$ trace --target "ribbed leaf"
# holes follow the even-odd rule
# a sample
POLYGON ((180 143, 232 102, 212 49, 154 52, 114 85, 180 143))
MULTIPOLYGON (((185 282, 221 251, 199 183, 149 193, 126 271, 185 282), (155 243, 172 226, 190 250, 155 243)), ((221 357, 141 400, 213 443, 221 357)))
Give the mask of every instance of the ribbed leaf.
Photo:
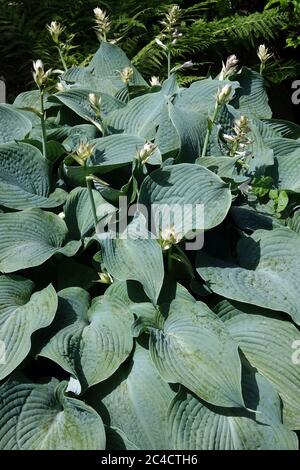
MULTIPOLYGON (((139 150, 141 150, 146 142, 144 138, 136 136, 123 134, 118 134, 98 139, 97 139, 92 142, 95 146, 95 148, 92 155, 87 162, 88 166, 96 167, 99 166, 101 167, 100 171, 106 167, 120 166, 124 164, 132 163, 139 150)), ((159 150, 157 147, 152 155, 148 158, 147 163, 157 165, 161 164, 161 155, 159 150)))
POLYGON ((23 143, 10 143, 0 145, 0 204, 15 209, 25 209, 35 207, 49 208, 58 206, 64 203, 67 195, 63 190, 58 188, 50 195, 51 187, 50 181, 51 169, 49 162, 45 160, 39 150, 34 146, 23 143))
POLYGON ((300 253, 300 240, 299 235, 288 228, 278 227, 270 231, 258 230, 250 237, 240 240, 237 246, 237 264, 231 264, 212 257, 202 252, 198 252, 197 270, 213 291, 227 298, 271 309, 288 313, 296 323, 300 324, 300 313, 298 295, 298 285, 299 269, 298 257, 300 253))
POLYGON ((164 382, 156 370, 150 358, 148 350, 137 344, 132 360, 120 368, 108 381, 93 389, 89 398, 95 408, 99 408, 104 420, 109 414, 109 425, 119 430, 126 436, 125 446, 128 441, 138 449, 147 450, 170 449, 166 434, 166 426, 167 410, 175 394, 166 382, 164 382))
POLYGON ((109 233, 107 237, 103 236, 99 239, 103 253, 103 263, 109 273, 118 280, 123 281, 130 279, 139 281, 143 286, 145 292, 151 301, 156 304, 162 286, 164 275, 164 270, 162 252, 160 246, 156 240, 152 239, 150 234, 145 227, 145 221, 138 217, 129 224, 123 238, 112 238, 109 233))
POLYGON ((186 163, 170 166, 166 166, 161 169, 155 171, 145 178, 141 187, 138 203, 143 204, 147 207, 148 211, 152 210, 152 217, 159 209, 163 215, 162 220, 164 225, 167 220, 167 214, 174 209, 174 227, 176 232, 187 234, 187 232, 193 229, 209 229, 221 223, 226 216, 231 204, 231 194, 229 188, 219 177, 209 170, 201 166, 186 163), (204 216, 204 220, 197 220, 196 211, 198 205, 203 205, 204 216))
MULTIPOLYGON (((92 212, 91 203, 87 188, 76 188, 69 193, 67 201, 64 207, 65 217, 65 222, 68 228, 70 237, 73 239, 78 240, 87 236, 93 227, 94 221, 92 212)), ((93 199, 95 204, 98 221, 100 221, 107 218, 107 216, 114 213, 116 209, 102 198, 98 191, 92 190, 93 199)))
POLYGON ((275 184, 279 189, 284 190, 288 190, 299 193, 300 191, 300 148, 293 153, 286 155, 282 155, 275 158, 275 166, 269 170, 268 174, 272 176, 275 184))
MULTIPOLYGON (((61 92, 55 94, 55 98, 65 105, 77 114, 84 119, 88 121, 93 121, 97 122, 98 118, 89 101, 89 93, 93 92, 90 90, 76 89, 72 89, 67 91, 61 92)), ((104 116, 117 109, 123 108, 124 104, 115 98, 110 95, 103 93, 98 93, 99 98, 101 98, 101 115, 104 116)))
POLYGON ((270 138, 272 139, 269 138, 265 139, 265 141, 266 145, 272 149, 275 157, 285 156, 289 154, 291 154, 295 152, 300 152, 300 142, 296 140, 294 140, 287 138, 276 138, 278 139, 270 138))
POLYGON ((168 417, 170 444, 174 449, 185 450, 297 450, 298 446, 297 436, 282 425, 280 418, 280 400, 270 383, 257 373, 255 379, 245 380, 244 385, 245 401, 251 409, 258 410, 256 414, 240 409, 219 408, 208 404, 194 396, 187 391, 183 390, 175 397, 169 410, 168 417), (271 423, 268 419, 272 416, 271 423))
POLYGON ((133 344, 131 333, 131 326, 133 322, 133 316, 126 305, 121 300, 104 297, 93 298, 92 304, 88 293, 80 288, 73 287, 62 290, 58 295, 58 311, 54 323, 45 331, 41 350, 38 354, 54 361, 77 378, 80 382, 82 389, 89 387, 110 377, 131 352, 133 344))
POLYGON ((0 449, 5 450, 100 450, 105 449, 105 433, 104 426, 100 417, 92 408, 79 400, 68 397, 63 393, 67 383, 60 383, 54 378, 49 383, 39 384, 29 383, 15 379, 11 379, 0 387, 1 398, 0 407, 0 449))
POLYGON ((300 340, 300 332, 294 325, 278 315, 269 311, 252 306, 228 301, 224 301, 219 304, 215 310, 224 320, 227 327, 230 333, 237 341, 241 349, 249 361, 256 369, 273 383, 283 401, 283 418, 285 425, 292 429, 300 429, 300 399, 299 395, 300 381, 300 370, 299 365, 292 361, 293 350, 293 343, 300 340))
POLYGON ((57 297, 54 288, 50 285, 39 292, 33 293, 34 287, 33 282, 22 277, 18 276, 0 276, 0 339, 5 347, 5 355, 0 362, 0 381, 9 374, 20 364, 30 351, 31 345, 31 336, 36 330, 48 326, 53 320, 57 307, 57 297))
POLYGON ((134 73, 131 82, 133 85, 148 86, 146 81, 132 64, 124 52, 116 45, 103 41, 100 46, 100 47, 89 64, 89 68, 93 68, 93 72, 97 77, 110 79, 113 82, 118 80, 117 87, 119 88, 125 85, 121 81, 120 72, 126 67, 131 67, 134 73))
MULTIPOLYGON (((117 134, 94 140, 91 142, 95 147, 93 153, 87 161, 85 166, 75 166, 72 158, 68 157, 64 160, 64 172, 72 184, 81 185, 85 185, 85 177, 92 174, 97 175, 104 174, 125 166, 133 164, 139 150, 141 150, 146 142, 145 138, 123 134, 117 134)), ((155 165, 161 164, 161 155, 160 151, 157 147, 156 149, 146 162, 155 165)))
POLYGON ((180 162, 185 162, 194 163, 196 159, 200 156, 204 141, 207 129, 207 117, 201 113, 193 111, 187 108, 182 108, 175 104, 169 103, 168 106, 170 118, 179 138, 180 142, 178 160, 180 162))
POLYGON ((226 85, 230 85, 232 89, 231 97, 233 97, 235 93, 237 88, 239 87, 239 83, 226 80, 221 81, 217 79, 209 79, 211 78, 197 81, 191 84, 190 88, 184 88, 180 90, 180 94, 176 102, 177 105, 198 112, 204 113, 206 116, 212 112, 216 101, 216 96, 218 91, 222 89, 226 85))
POLYGON ((78 250, 81 244, 79 241, 71 241, 65 244, 67 236, 67 228, 63 220, 53 213, 44 212, 40 209, 30 209, 15 213, 0 213, 0 224, 1 228, 0 241, 0 271, 7 273, 23 269, 40 265, 56 253, 60 253, 66 256, 73 256, 78 250))
POLYGON ((132 99, 124 109, 115 111, 110 114, 105 123, 115 131, 113 132, 123 132, 134 135, 138 135, 148 139, 154 138, 161 114, 164 106, 173 95, 178 92, 178 87, 175 76, 171 76, 168 80, 165 81, 160 91, 153 93, 149 93, 132 99))
POLYGON ((15 140, 22 140, 31 131, 32 125, 30 120, 26 118, 23 114, 17 111, 12 105, 4 104, 0 104, 0 143, 12 142, 15 140))
POLYGON ((268 98, 265 87, 264 78, 258 73, 246 67, 243 67, 240 73, 236 74, 233 78, 240 83, 241 88, 237 90, 235 99, 232 104, 243 114, 249 117, 252 117, 260 119, 270 119, 272 116, 272 112, 268 103, 268 98))
POLYGON ((163 378, 170 383, 180 383, 211 404, 227 407, 244 407, 241 389, 241 367, 237 344, 232 338, 219 320, 203 302, 191 302, 183 300, 174 300, 170 306, 167 319, 162 330, 154 329, 150 330, 150 351, 152 359, 163 378))

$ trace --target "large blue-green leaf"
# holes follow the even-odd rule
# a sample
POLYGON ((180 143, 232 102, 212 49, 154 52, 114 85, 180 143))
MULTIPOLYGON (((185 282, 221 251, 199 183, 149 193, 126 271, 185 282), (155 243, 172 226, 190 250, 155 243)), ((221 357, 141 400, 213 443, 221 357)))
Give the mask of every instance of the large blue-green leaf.
POLYGON ((288 313, 296 323, 300 324, 300 313, 298 293, 299 264, 298 259, 300 252, 300 236, 288 228, 280 227, 270 230, 258 230, 250 237, 243 238, 237 245, 237 264, 227 262, 214 258, 203 252, 198 252, 197 271, 213 291, 227 298, 271 309, 288 313))
POLYGON ((124 233, 117 237, 112 233, 107 235, 103 234, 99 239, 103 255, 103 263, 109 273, 118 280, 123 281, 130 279, 138 281, 142 284, 146 294, 153 303, 156 304, 162 286, 164 275, 164 269, 162 253, 160 246, 156 240, 152 238, 145 226, 145 220, 141 217, 136 217, 128 226, 124 233))
MULTIPOLYGON (((144 138, 132 135, 122 134, 117 134, 94 140, 92 142, 95 146, 92 156, 87 160, 87 166, 97 167, 100 166, 100 170, 105 169, 105 167, 112 168, 125 164, 132 163, 137 154, 143 147, 146 142, 144 138)), ((161 164, 161 155, 158 147, 156 148, 147 161, 147 163, 155 165, 161 164)))
POLYGON ((166 166, 161 169, 155 171, 145 178, 141 186, 138 203, 146 206, 149 213, 152 209, 152 214, 155 218, 159 216, 159 211, 163 214, 162 219, 164 227, 166 226, 168 215, 170 219, 170 212, 174 211, 173 215, 175 232, 185 235, 192 229, 209 229, 216 226, 222 222, 226 216, 231 204, 231 193, 228 186, 215 174, 209 170, 201 166, 187 163, 183 163, 172 166, 166 166), (202 206, 203 210, 204 219, 197 217, 197 207, 202 206))
POLYGON ((238 345, 221 322, 203 302, 192 302, 184 300, 174 300, 170 306, 167 318, 162 329, 150 328, 150 351, 152 359, 161 375, 169 383, 180 383, 196 394, 201 398, 214 405, 228 407, 243 407, 244 405, 241 389, 241 366, 238 351, 238 345))
POLYGON ((217 92, 223 88, 224 86, 229 85, 232 87, 231 98, 233 97, 235 93, 237 88, 239 87, 239 83, 226 80, 221 81, 217 79, 208 78, 201 80, 192 83, 190 87, 181 89, 180 94, 176 101, 177 105, 185 108, 188 110, 190 109, 194 111, 203 113, 205 116, 210 115, 213 111, 215 105, 217 92))
POLYGON ((168 411, 169 441, 172 448, 180 450, 298 450, 298 442, 296 434, 284 427, 281 421, 280 399, 269 382, 258 374, 244 377, 243 385, 246 405, 257 413, 235 408, 221 408, 210 405, 183 389, 174 399, 168 411))
POLYGON ((8 143, 0 145, 0 204, 10 208, 19 209, 25 209, 35 207, 47 208, 59 206, 64 203, 67 196, 66 192, 58 188, 51 194, 51 167, 48 161, 44 159, 39 150, 34 146, 23 143, 8 143))
POLYGON ((77 87, 91 89, 91 90, 115 95, 120 89, 124 88, 124 83, 122 82, 120 74, 125 67, 131 67, 133 71, 133 76, 129 84, 136 86, 148 87, 147 83, 140 74, 127 57, 125 53, 116 45, 103 41, 90 63, 88 67, 83 68, 77 67, 70 69, 63 75, 63 79, 77 87))
POLYGON ((133 76, 131 82, 133 85, 148 86, 146 82, 136 68, 132 64, 122 49, 116 45, 106 42, 102 42, 98 50, 90 62, 89 67, 93 68, 93 72, 97 77, 104 78, 109 78, 111 81, 118 80, 117 85, 119 89, 122 85, 121 84, 120 72, 126 67, 131 67, 133 71, 133 76))
MULTIPOLYGON (((87 188, 76 188, 69 193, 64 209, 65 217, 65 222, 68 228, 70 237, 75 240, 77 240, 89 236, 94 223, 94 222, 89 194, 87 188)), ((104 200, 98 191, 92 190, 92 195, 95 205, 97 218, 99 222, 105 220, 116 211, 115 207, 104 200)))
POLYGON ((300 143, 298 140, 294 140, 287 138, 266 138, 265 140, 265 144, 273 150, 275 158, 276 157, 285 156, 293 153, 300 152, 300 143))
POLYGON ((169 449, 169 443, 167 439, 166 426, 167 410, 175 394, 164 380, 160 377, 151 360, 148 350, 137 344, 132 360, 123 366, 107 381, 91 390, 89 400, 95 408, 100 410, 100 413, 104 420, 109 416, 107 424, 121 432, 126 438, 124 445, 128 442, 136 448, 143 450, 152 450, 169 449))
POLYGON ((5 450, 101 450, 105 449, 106 442, 104 426, 100 417, 92 408, 81 401, 70 397, 65 394, 66 383, 53 379, 48 383, 36 384, 15 378, 11 378, 0 387, 1 398, 0 405, 0 449, 5 450))
POLYGON ((153 93, 149 93, 132 99, 126 107, 120 110, 115 111, 110 114, 106 120, 106 124, 115 132, 124 132, 128 134, 137 135, 150 139, 154 138, 157 126, 159 125, 160 117, 165 105, 169 101, 172 96, 178 92, 178 87, 175 76, 171 76, 168 80, 165 81, 160 91, 153 93))
POLYGON ((22 113, 17 111, 12 105, 4 104, 0 104, 0 143, 12 142, 16 140, 21 140, 25 138, 27 134, 31 131, 32 127, 31 121, 25 117, 22 113))
MULTIPOLYGON (((196 159, 200 156, 204 141, 207 129, 207 117, 202 113, 193 111, 187 108, 180 107, 169 102, 168 105, 168 110, 171 122, 175 129, 179 140, 179 150, 177 158, 177 161, 194 163, 196 159)), ((162 121, 159 126, 163 125, 162 121)), ((159 140, 156 142, 160 145, 159 140)), ((174 141, 178 141, 176 137, 174 141)), ((175 138, 171 135, 173 139, 175 138)))
POLYGON ((253 123, 251 125, 251 132, 248 134, 252 142, 249 147, 249 149, 252 153, 252 158, 249 164, 250 170, 254 171, 258 174, 264 174, 265 168, 274 165, 274 153, 272 149, 265 142, 257 125, 253 123))
POLYGON ((0 276, 0 341, 5 345, 5 360, 0 361, 0 381, 14 370, 23 360, 29 352, 31 347, 31 336, 36 330, 48 326, 52 321, 56 312, 57 306, 57 297, 54 289, 51 284, 46 288, 38 292, 33 293, 35 283, 20 276, 0 276))
MULTIPOLYGON (((62 92, 56 93, 55 98, 65 105, 81 117, 86 120, 90 122, 98 122, 98 118, 90 103, 89 98, 89 93, 92 93, 92 91, 80 89, 72 89, 62 92)), ((115 98, 110 95, 102 93, 97 93, 101 99, 101 115, 105 116, 113 111, 124 107, 124 104, 115 98)))
POLYGON ((260 119, 270 119, 272 116, 272 112, 268 102, 268 98, 265 87, 264 78, 258 73, 244 66, 241 71, 233 77, 240 83, 241 88, 237 90, 233 105, 242 113, 249 117, 252 117, 260 119))
POLYGON ((46 357, 54 361, 80 381, 82 389, 89 387, 110 377, 126 359, 132 350, 133 342, 131 334, 131 326, 133 322, 133 316, 126 305, 118 299, 107 298, 107 296, 94 298, 91 302, 88 292, 80 288, 73 287, 62 290, 58 295, 58 311, 54 322, 44 333, 43 337, 40 341, 42 345, 39 355, 46 357))
MULTIPOLYGON (((147 140, 145 138, 124 134, 117 134, 90 141, 95 146, 91 157, 87 159, 85 166, 75 166, 72 157, 67 157, 64 161, 64 171, 67 177, 72 183, 85 185, 85 177, 92 174, 97 175, 105 174, 122 167, 132 165, 137 155, 138 151, 142 149, 147 140)), ((147 161, 148 164, 161 165, 161 153, 157 147, 147 161)))
POLYGON ((279 189, 284 190, 289 190, 298 193, 300 192, 300 148, 294 152, 287 155, 282 155, 275 158, 275 163, 274 167, 269 169, 268 174, 272 176, 275 184, 279 189))
POLYGON ((60 253, 66 256, 74 256, 80 247, 82 242, 76 241, 71 241, 67 242, 67 237, 68 233, 66 225, 62 219, 53 213, 45 212, 40 209, 28 209, 17 213, 0 213, 0 224, 1 228, 0 239, 0 271, 7 273, 23 269, 40 265, 55 254, 60 253))

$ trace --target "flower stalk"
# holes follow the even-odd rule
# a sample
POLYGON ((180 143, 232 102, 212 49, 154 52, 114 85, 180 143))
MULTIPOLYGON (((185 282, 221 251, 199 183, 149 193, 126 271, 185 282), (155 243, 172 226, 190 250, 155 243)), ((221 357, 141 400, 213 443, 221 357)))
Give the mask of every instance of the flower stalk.
POLYGON ((111 28, 111 22, 109 16, 106 11, 101 9, 100 7, 97 7, 93 10, 95 18, 95 22, 96 24, 94 28, 98 37, 99 40, 102 41, 106 42, 107 40, 107 35, 109 32, 111 28))
POLYGON ((165 19, 160 22, 164 28, 160 36, 163 39, 165 39, 165 44, 160 38, 156 38, 155 40, 158 46, 162 48, 165 52, 167 57, 167 68, 168 78, 170 77, 172 70, 171 64, 172 50, 176 44, 179 37, 182 37, 182 33, 178 32, 177 26, 181 16, 182 12, 178 5, 173 5, 166 14, 165 19))
POLYGON ((93 217, 94 225, 95 232, 97 232, 97 226, 98 222, 95 203, 92 189, 93 176, 91 176, 91 175, 86 177, 86 184, 88 191, 90 202, 91 209, 93 217))
POLYGON ((218 91, 215 104, 213 115, 209 118, 208 122, 208 126, 203 146, 201 157, 205 157, 207 153, 208 146, 210 141, 211 134, 214 126, 217 121, 218 116, 219 112, 223 105, 230 101, 231 93, 232 89, 231 85, 226 84, 222 89, 218 91))
POLYGON ((44 91, 41 87, 40 92, 40 98, 41 114, 41 118, 42 138, 42 150, 44 158, 48 159, 47 158, 47 140, 46 125, 45 120, 46 122, 46 116, 44 104, 44 91))
POLYGON ((269 53, 269 51, 267 47, 263 44, 261 45, 260 45, 258 49, 257 54, 259 58, 261 63, 260 66, 260 75, 263 75, 264 70, 269 59, 271 59, 274 55, 273 53, 269 53))
POLYGON ((47 158, 47 144, 46 125, 45 123, 46 119, 46 115, 44 101, 44 90, 47 83, 49 77, 52 71, 52 68, 45 72, 43 63, 41 60, 33 61, 33 77, 36 84, 39 90, 40 94, 40 113, 39 115, 41 120, 42 136, 42 150, 44 158, 47 158))
POLYGON ((59 54, 60 60, 65 71, 67 71, 67 67, 63 54, 63 49, 62 44, 59 39, 61 34, 62 34, 65 29, 61 24, 55 21, 51 21, 50 25, 47 25, 47 28, 53 41, 56 45, 59 54))

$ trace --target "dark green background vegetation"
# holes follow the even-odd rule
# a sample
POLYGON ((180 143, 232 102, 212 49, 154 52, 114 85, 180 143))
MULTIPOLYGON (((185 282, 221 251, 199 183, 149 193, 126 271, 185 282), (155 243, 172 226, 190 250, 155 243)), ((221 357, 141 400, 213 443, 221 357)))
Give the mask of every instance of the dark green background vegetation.
MULTIPOLYGON (((107 10, 111 16, 113 27, 109 40, 115 38, 142 73, 148 78, 152 75, 164 75, 165 63, 162 50, 155 45, 154 39, 160 30, 159 22, 163 14, 174 1, 166 0, 128 1, 110 0, 32 0, 14 1, 0 0, 0 76, 5 76, 10 102, 19 92, 32 88, 31 60, 40 58, 44 61, 46 68, 57 68, 57 53, 44 25, 54 20, 60 21, 66 26, 65 39, 70 38, 73 46, 68 55, 68 66, 85 64, 98 47, 98 42, 94 29, 93 8, 99 6, 107 10)), ((299 120, 300 109, 291 103, 291 82, 300 77, 300 34, 299 30, 300 18, 300 0, 251 0, 218 0, 186 1, 180 0, 176 2, 183 10, 181 29, 183 36, 176 45, 174 60, 180 62, 191 59, 196 65, 192 71, 185 72, 181 78, 185 83, 196 78, 219 72, 218 65, 229 54, 235 53, 239 56, 241 63, 255 68, 258 64, 256 49, 260 43, 266 43, 274 54, 274 60, 270 61, 265 73, 274 114, 283 118, 299 120)))

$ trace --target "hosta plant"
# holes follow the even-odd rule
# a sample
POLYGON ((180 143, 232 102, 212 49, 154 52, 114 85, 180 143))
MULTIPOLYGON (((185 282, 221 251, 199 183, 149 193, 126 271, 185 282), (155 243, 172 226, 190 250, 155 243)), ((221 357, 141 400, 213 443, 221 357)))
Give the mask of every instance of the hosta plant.
MULTIPOLYGON (((169 77, 147 83, 118 46, 105 41, 104 35, 99 50, 87 67, 45 72, 42 61, 34 62, 36 90, 20 94, 12 105, 0 104, 0 349, 0 449, 297 449, 300 424, 300 316, 299 291, 300 265, 300 129, 296 124, 272 118, 262 75, 240 65, 235 55, 226 59, 218 76, 200 80, 185 88, 179 86, 169 61, 169 77), (47 93, 47 80, 57 73, 60 92, 47 93)), ((268 51, 262 47, 259 52, 263 66, 268 57, 268 51)))

